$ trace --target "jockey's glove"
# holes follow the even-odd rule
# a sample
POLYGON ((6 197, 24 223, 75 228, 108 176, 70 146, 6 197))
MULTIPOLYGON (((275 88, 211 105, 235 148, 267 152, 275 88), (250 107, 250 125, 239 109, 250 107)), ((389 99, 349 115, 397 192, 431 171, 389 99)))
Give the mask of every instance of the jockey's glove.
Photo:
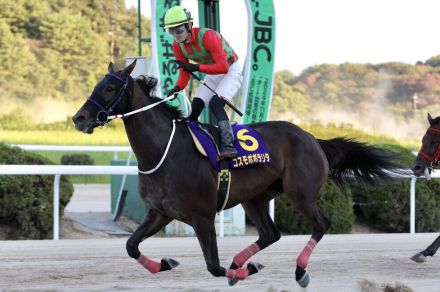
POLYGON ((173 88, 166 92, 166 96, 168 97, 174 94, 179 92, 180 90, 181 89, 177 86, 174 86, 173 88))
POLYGON ((177 60, 175 61, 178 65, 178 68, 182 68, 185 71, 189 73, 197 71, 199 71, 199 64, 194 64, 177 60))

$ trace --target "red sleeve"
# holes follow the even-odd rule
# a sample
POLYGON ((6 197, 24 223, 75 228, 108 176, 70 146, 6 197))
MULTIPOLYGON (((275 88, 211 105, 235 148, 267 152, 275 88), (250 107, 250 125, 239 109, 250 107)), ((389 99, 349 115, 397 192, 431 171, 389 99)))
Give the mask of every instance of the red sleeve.
POLYGON ((222 43, 222 39, 217 34, 214 30, 207 30, 203 36, 203 46, 211 53, 214 63, 212 64, 199 64, 199 71, 208 74, 226 74, 229 70, 229 65, 228 65, 226 52, 223 48, 222 43))
MULTIPOLYGON (((186 72, 181 68, 180 70, 179 68, 179 74, 177 82, 176 81, 176 86, 177 86, 182 90, 187 86, 190 79, 190 74, 186 72)), ((188 60, 183 54, 180 47, 177 42, 173 42, 173 52, 176 59, 177 60, 185 62, 188 62, 188 60)))

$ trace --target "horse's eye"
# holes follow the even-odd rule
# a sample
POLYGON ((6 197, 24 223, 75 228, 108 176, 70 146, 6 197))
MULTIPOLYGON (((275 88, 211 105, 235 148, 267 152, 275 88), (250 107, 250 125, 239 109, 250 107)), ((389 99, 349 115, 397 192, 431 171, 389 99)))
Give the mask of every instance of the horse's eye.
POLYGON ((114 88, 109 86, 109 87, 106 88, 107 93, 108 92, 110 92, 114 91, 114 88))

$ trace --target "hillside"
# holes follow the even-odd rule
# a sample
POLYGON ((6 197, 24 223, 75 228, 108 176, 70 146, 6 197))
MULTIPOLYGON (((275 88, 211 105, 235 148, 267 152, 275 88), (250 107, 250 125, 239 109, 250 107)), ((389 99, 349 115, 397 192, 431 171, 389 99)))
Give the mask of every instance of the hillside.
POLYGON ((440 115, 440 55, 431 58, 424 63, 420 62, 414 65, 400 63, 368 64, 357 64, 347 63, 339 65, 325 64, 309 67, 298 76, 294 76, 289 70, 276 73, 271 118, 287 119, 304 123, 337 123, 350 124, 354 127, 372 132, 381 132, 404 138, 423 133, 427 126, 426 113, 430 112, 435 116, 440 115))
MULTIPOLYGON (((126 9, 124 0, 103 1, 91 0, 18 0, 14 1, 0 0, 0 101, 3 105, 0 109, 0 116, 8 115, 8 120, 30 116, 35 123, 66 120, 84 100, 104 73, 110 60, 121 66, 127 56, 137 55, 137 13, 135 9, 126 9)), ((440 54, 417 64, 390 63, 378 64, 322 64, 307 68, 298 77, 289 71, 276 72, 271 118, 288 120, 304 124, 342 124, 372 132, 388 133, 403 138, 419 135, 426 127, 426 112, 430 112, 435 116, 440 115, 440 54)), ((148 18, 142 22, 145 37, 150 35, 148 18)), ((143 49, 144 55, 150 55, 151 48, 145 43, 143 49)))

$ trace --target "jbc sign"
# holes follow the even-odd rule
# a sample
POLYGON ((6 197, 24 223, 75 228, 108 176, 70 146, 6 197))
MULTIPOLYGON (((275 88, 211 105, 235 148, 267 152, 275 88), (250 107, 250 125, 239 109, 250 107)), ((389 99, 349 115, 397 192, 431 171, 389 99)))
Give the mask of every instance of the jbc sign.
MULTIPOLYGON (((241 110, 245 113, 240 123, 249 123, 263 121, 267 120, 270 108, 273 83, 274 65, 275 35, 275 20, 273 0, 244 0, 247 8, 249 17, 248 21, 248 25, 251 32, 248 37, 247 52, 244 73, 243 93, 241 110)), ((151 20, 152 26, 152 45, 153 51, 152 62, 154 69, 152 73, 158 76, 160 83, 160 89, 162 94, 171 88, 177 80, 178 75, 178 71, 174 62, 174 56, 172 50, 173 39, 167 35, 163 28, 164 15, 169 8, 180 4, 180 0, 152 0, 152 10, 154 13, 151 20)))
POLYGON ((249 15, 252 15, 252 22, 250 23, 252 28, 252 37, 251 44, 248 44, 248 54, 246 63, 249 67, 247 71, 245 69, 245 83, 248 85, 244 87, 243 94, 246 106, 243 121, 245 123, 264 121, 268 119, 270 108, 273 84, 274 64, 275 34, 275 21, 274 8, 272 0, 254 0, 249 2, 248 9, 249 15))

